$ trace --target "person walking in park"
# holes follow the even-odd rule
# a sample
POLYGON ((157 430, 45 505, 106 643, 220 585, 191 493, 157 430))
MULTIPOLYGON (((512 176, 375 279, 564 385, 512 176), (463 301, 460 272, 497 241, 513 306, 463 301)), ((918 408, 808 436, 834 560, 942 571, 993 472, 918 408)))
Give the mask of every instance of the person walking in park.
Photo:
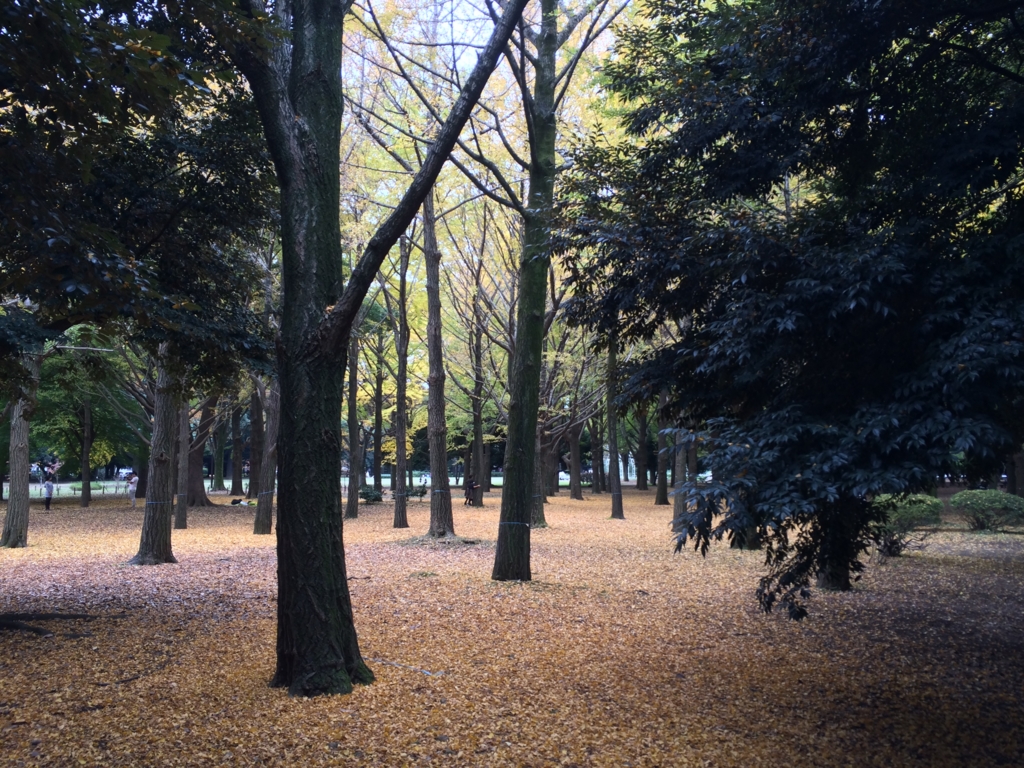
POLYGON ((136 474, 132 473, 129 478, 127 489, 128 497, 132 508, 136 508, 136 494, 138 483, 138 477, 136 474))
POLYGON ((46 510, 50 510, 50 506, 54 491, 54 484, 51 476, 47 475, 43 485, 44 490, 45 508, 46 510))

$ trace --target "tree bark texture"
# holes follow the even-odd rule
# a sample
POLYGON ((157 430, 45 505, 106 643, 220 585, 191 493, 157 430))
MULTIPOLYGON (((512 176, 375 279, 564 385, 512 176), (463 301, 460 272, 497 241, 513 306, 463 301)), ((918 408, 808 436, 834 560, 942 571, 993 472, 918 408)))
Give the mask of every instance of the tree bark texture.
POLYGON ((520 293, 516 319, 516 342, 510 367, 509 388, 509 418, 501 512, 492 578, 496 580, 530 580, 530 526, 535 488, 536 438, 546 298, 546 285, 550 259, 550 223, 556 167, 557 117, 555 107, 555 82, 557 74, 558 12, 557 0, 541 0, 541 19, 536 41, 537 53, 531 114, 533 126, 530 143, 528 210, 523 223, 523 249, 519 267, 520 293))
POLYGON ((384 367, 383 344, 383 326, 381 326, 377 335, 376 364, 374 393, 373 467, 374 487, 377 492, 383 492, 382 473, 383 407, 384 367))
POLYGON ((214 472, 213 491, 225 491, 225 455, 227 446, 228 426, 228 421, 222 417, 225 404, 221 403, 218 408, 218 416, 220 420, 215 430, 213 440, 214 472))
POLYGON ((607 372, 607 423, 608 431, 609 469, 608 484, 612 502, 611 509, 611 519, 624 519, 621 485, 619 473, 618 432, 617 411, 615 402, 617 395, 617 340, 614 334, 610 334, 609 342, 607 372))
POLYGON ((80 502, 82 508, 89 508, 91 501, 91 477, 92 473, 91 458, 91 450, 95 434, 92 419, 91 403, 89 395, 85 394, 82 399, 81 410, 81 443, 80 466, 82 481, 82 488, 80 502))
POLYGON ((241 406, 236 406, 232 409, 231 420, 232 437, 231 460, 231 484, 230 495, 237 496, 243 494, 243 441, 241 431, 241 424, 242 410, 241 406))
POLYGON ((646 403, 637 404, 636 411, 638 429, 637 440, 636 465, 636 490, 648 490, 647 473, 647 458, 648 448, 647 444, 648 434, 648 407, 646 403))
POLYGON ((190 443, 188 478, 188 505, 194 507, 207 507, 215 505, 207 495, 203 477, 204 469, 204 454, 216 417, 216 408, 218 397, 214 395, 207 398, 202 405, 200 413, 200 418, 195 439, 190 443))
POLYGON ((145 509, 139 551, 129 563, 137 565, 152 565, 176 562, 171 550, 171 524, 173 497, 173 460, 178 432, 179 413, 173 379, 167 370, 169 349, 168 342, 162 342, 158 351, 157 377, 154 395, 154 410, 145 509))
POLYGON ((11 412, 10 437, 10 490, 4 527, 0 540, 0 547, 11 548, 27 547, 27 539, 29 520, 30 465, 29 442, 30 424, 36 405, 36 397, 42 362, 42 354, 29 354, 23 356, 23 364, 28 378, 11 412))
POLYGON ((546 528, 547 524, 543 506, 547 501, 545 491, 543 451, 540 437, 536 436, 535 453, 540 459, 534 462, 534 472, 533 485, 534 493, 531 500, 531 509, 530 528, 546 528))
POLYGON ((266 404, 264 410, 266 418, 266 437, 261 466, 260 488, 254 522, 254 533, 263 535, 272 533, 273 520, 274 494, 276 481, 280 403, 280 395, 277 381, 272 378, 266 389, 266 404))
POLYGON ((344 517, 348 519, 358 518, 359 497, 364 461, 360 436, 358 413, 358 367, 359 339, 353 335, 350 344, 348 363, 348 372, 347 385, 348 389, 347 408, 349 459, 349 478, 347 498, 344 517))
POLYGON ((448 475, 447 436, 445 405, 445 375, 441 317, 440 284, 440 263, 441 255, 437 240, 433 192, 423 201, 424 247, 428 312, 427 331, 428 363, 428 438, 431 479, 430 522, 428 533, 431 537, 455 536, 451 493, 448 475))
MULTIPOLYGON (((229 35, 221 38, 250 84, 275 166, 281 194, 282 265, 283 299, 278 354, 282 406, 278 447, 278 607, 277 668, 272 685, 285 686, 296 696, 350 691, 353 683, 373 680, 359 653, 344 560, 339 476, 341 445, 339 425, 348 342, 355 318, 385 256, 407 227, 435 181, 521 14, 526 0, 509 2, 446 120, 406 194, 370 240, 342 293, 342 257, 339 238, 339 142, 343 101, 340 77, 343 22, 351 1, 295 0, 273 5, 276 25, 290 32, 286 39, 277 38, 270 50, 229 35)), ((251 0, 255 11, 266 10, 260 0, 251 0)))
POLYGON ((410 332, 408 322, 407 291, 407 275, 411 253, 412 245, 408 238, 403 237, 400 244, 400 258, 399 283, 397 303, 398 317, 396 339, 397 372, 396 383, 396 405, 394 417, 394 425, 396 444, 396 456, 391 479, 395 506, 394 511, 393 528, 409 528, 407 515, 408 489, 406 474, 407 468, 407 363, 410 332))
POLYGON ((246 498, 251 499, 258 498, 259 489, 260 465, 264 451, 264 420, 262 402, 254 388, 250 401, 250 462, 249 481, 246 498))
POLYGON ((583 423, 581 423, 571 431, 569 435, 570 461, 569 473, 570 475, 570 498, 576 500, 584 500, 582 487, 581 470, 581 449, 580 444, 583 427, 583 423))
POLYGON ((178 437, 176 451, 176 471, 175 475, 176 495, 174 509, 173 528, 178 529, 186 529, 188 504, 190 451, 192 440, 190 417, 190 405, 186 396, 183 392, 183 399, 179 406, 178 419, 178 437))

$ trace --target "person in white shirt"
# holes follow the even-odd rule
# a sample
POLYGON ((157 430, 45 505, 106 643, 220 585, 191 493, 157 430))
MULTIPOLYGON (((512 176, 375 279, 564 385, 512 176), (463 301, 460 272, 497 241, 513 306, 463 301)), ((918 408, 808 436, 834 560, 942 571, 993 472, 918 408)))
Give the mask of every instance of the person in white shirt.
POLYGON ((136 494, 138 483, 138 476, 133 473, 130 477, 128 483, 128 497, 131 503, 132 508, 136 507, 136 494))

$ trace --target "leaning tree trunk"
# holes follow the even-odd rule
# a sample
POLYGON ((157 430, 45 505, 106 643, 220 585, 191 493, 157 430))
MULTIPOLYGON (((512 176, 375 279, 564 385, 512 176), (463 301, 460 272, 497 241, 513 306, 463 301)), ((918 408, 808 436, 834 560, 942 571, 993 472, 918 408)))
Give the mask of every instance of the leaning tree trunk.
POLYGON ((174 381, 167 371, 169 344, 163 341, 159 347, 154 403, 154 408, 145 510, 139 552, 129 563, 139 565, 151 565, 177 562, 171 551, 171 523, 173 496, 173 460, 179 414, 174 389, 174 381))
POLYGON ((243 494, 243 441, 241 431, 241 422, 242 410, 241 406, 236 405, 232 410, 231 422, 232 432, 231 467, 232 482, 230 492, 233 497, 243 494))
POLYGON ((612 500, 611 519, 624 519, 624 514, 619 469, 619 465, 616 400, 617 364, 617 340, 613 332, 609 339, 607 375, 607 416, 609 459, 609 490, 612 500))
POLYGON ((216 417, 217 396, 211 396, 204 401, 200 414, 200 419, 195 440, 192 441, 189 456, 188 485, 188 505, 194 507, 208 507, 216 505, 208 498, 203 477, 205 467, 204 460, 205 449, 216 417))
POLYGON ((28 380, 11 412, 10 438, 10 490, 4 527, 0 542, 0 547, 13 548, 27 547, 27 538, 29 519, 30 468, 29 441, 30 423, 36 404, 36 397, 43 355, 29 353, 23 358, 28 380))
POLYGON ((248 499, 257 499, 259 491, 260 465, 264 451, 264 420, 262 403, 258 393, 254 389, 250 401, 250 461, 249 482, 246 497, 248 499))
POLYGON ((432 537, 455 536, 451 495, 448 474, 446 417, 445 412, 445 376, 441 319, 440 286, 440 250, 437 242, 433 190, 423 202, 424 248, 428 312, 427 333, 428 361, 428 438, 431 479, 430 523, 428 533, 432 537))
POLYGON ((260 493, 259 493, 254 524, 254 534, 268 534, 272 533, 274 492, 276 481, 280 401, 279 387, 276 380, 272 378, 266 390, 266 431, 265 450, 261 463, 260 493))
POLYGON ((92 473, 91 460, 91 449, 95 435, 92 420, 91 402, 88 393, 83 398, 82 405, 80 466, 82 481, 82 492, 80 500, 80 506, 86 508, 90 506, 91 500, 91 477, 92 473))
POLYGON ((348 519, 358 518, 359 496, 364 460, 359 432, 358 409, 358 359, 359 347, 358 338, 353 335, 350 345, 348 365, 348 401, 347 405, 348 415, 349 477, 347 501, 344 516, 348 519))
POLYGON ((185 398, 180 405, 178 416, 178 438, 176 452, 176 494, 173 525, 175 529, 187 529, 187 519, 189 488, 190 450, 192 439, 190 419, 190 404, 185 398))
POLYGON ((396 338, 397 372, 396 381, 396 405, 394 419, 396 446, 396 455, 392 475, 393 494, 395 506, 393 524, 394 528, 408 528, 407 505, 408 501, 407 468, 407 362, 410 330, 408 324, 407 293, 407 274, 412 246, 408 238, 403 237, 400 246, 400 259, 398 305, 398 324, 396 338))
POLYGON ((668 425, 663 413, 668 401, 668 394, 666 390, 662 390, 659 396, 658 415, 658 456, 655 505, 669 505, 668 490, 668 480, 669 454, 666 437, 664 431, 668 425))

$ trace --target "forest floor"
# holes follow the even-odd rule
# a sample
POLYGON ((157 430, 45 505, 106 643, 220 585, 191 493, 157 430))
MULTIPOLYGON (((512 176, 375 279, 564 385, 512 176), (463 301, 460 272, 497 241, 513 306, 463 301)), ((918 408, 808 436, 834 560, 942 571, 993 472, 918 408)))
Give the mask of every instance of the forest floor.
POLYGON ((705 560, 691 550, 673 555, 668 508, 653 506, 653 493, 625 492, 625 521, 610 520, 608 495, 577 502, 562 496, 545 507, 550 527, 532 532, 534 582, 496 583, 490 580, 499 500, 489 495, 484 508, 455 507, 456 531, 474 543, 424 543, 429 505, 411 503, 409 530, 392 529, 390 505, 362 506, 359 519, 345 522, 347 562, 361 649, 378 679, 348 695, 298 701, 267 685, 275 664, 275 537, 251 535, 253 509, 227 506, 189 511, 189 530, 173 532, 177 565, 141 568, 124 564, 137 550, 142 508, 57 506, 48 513, 33 504, 28 549, 0 551, 0 611, 91 613, 103 619, 40 621, 54 636, 0 631, 0 765, 72 766, 254 765, 493 766, 961 766, 1024 765, 1024 535, 972 535, 948 525, 919 551, 869 567, 851 594, 814 594, 803 622, 760 613, 753 596, 764 556, 716 547, 705 560))

